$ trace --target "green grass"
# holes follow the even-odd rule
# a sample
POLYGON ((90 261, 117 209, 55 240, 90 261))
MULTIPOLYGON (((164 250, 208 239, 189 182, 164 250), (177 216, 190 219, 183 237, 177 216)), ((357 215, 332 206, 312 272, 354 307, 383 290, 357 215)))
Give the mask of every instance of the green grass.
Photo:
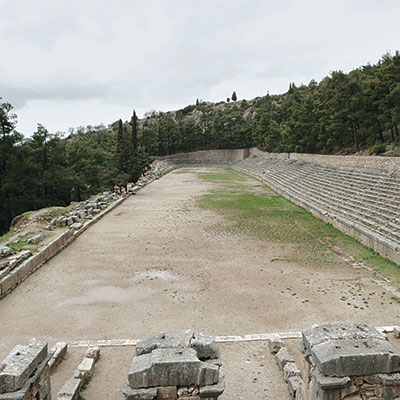
POLYGON ((220 172, 201 174, 199 178, 215 184, 215 188, 199 200, 199 205, 204 208, 214 210, 225 217, 225 223, 216 225, 211 229, 216 232, 222 232, 230 234, 245 234, 269 242, 279 243, 287 246, 287 256, 280 261, 300 263, 322 267, 336 265, 342 261, 325 247, 330 246, 337 246, 377 272, 386 276, 399 286, 400 282, 400 267, 395 263, 380 256, 371 249, 364 246, 351 237, 344 234, 332 226, 315 217, 311 213, 287 200, 273 191, 266 185, 249 185, 244 183, 254 180, 234 170, 227 169, 220 172))
POLYGON ((0 244, 7 242, 15 233, 15 231, 11 229, 9 231, 1 236, 0 237, 0 244))

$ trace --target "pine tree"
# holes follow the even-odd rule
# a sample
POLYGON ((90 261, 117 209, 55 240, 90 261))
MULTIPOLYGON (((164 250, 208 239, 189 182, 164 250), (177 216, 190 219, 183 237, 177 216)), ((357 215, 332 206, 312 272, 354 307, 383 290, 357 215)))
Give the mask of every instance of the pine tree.
POLYGON ((234 91, 231 97, 232 101, 236 101, 237 99, 237 95, 235 91, 234 91))

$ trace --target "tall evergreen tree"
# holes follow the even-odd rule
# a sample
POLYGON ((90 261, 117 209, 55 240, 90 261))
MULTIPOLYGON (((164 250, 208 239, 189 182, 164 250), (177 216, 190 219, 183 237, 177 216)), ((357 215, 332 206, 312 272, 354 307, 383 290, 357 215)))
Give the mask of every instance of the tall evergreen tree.
POLYGON ((232 101, 236 101, 237 99, 237 95, 235 91, 234 91, 231 97, 232 101))
POLYGON ((140 177, 142 172, 140 168, 138 153, 138 131, 137 133, 138 127, 138 118, 134 109, 130 123, 131 127, 131 142, 130 165, 130 171, 129 171, 132 182, 136 183, 140 177))

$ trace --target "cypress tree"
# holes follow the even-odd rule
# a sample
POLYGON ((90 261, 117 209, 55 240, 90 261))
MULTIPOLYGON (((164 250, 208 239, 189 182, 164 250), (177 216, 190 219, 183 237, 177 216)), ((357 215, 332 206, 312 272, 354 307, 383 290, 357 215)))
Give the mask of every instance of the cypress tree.
POLYGON ((131 161, 131 168, 130 173, 132 182, 135 183, 137 182, 141 174, 139 162, 138 157, 138 145, 137 130, 137 126, 138 118, 134 109, 130 123, 131 127, 131 155, 130 153, 131 161))

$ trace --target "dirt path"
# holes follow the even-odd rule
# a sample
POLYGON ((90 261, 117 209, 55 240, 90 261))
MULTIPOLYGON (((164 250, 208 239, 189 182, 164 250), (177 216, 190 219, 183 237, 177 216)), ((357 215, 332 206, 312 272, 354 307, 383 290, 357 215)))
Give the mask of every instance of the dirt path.
MULTIPOLYGON (((0 302, 0 359, 4 358, 15 344, 27 342, 31 337, 39 337, 49 342, 91 339, 144 338, 166 330, 191 329, 214 335, 236 335, 300 330, 317 322, 352 319, 376 325, 392 325, 400 316, 398 304, 382 303, 382 294, 370 298, 368 309, 360 310, 349 306, 341 297, 350 290, 357 290, 357 296, 367 297, 371 293, 382 293, 382 288, 371 282, 371 273, 364 270, 356 270, 339 260, 336 268, 315 268, 280 260, 285 257, 285 246, 268 243, 242 235, 227 236, 210 233, 209 227, 223 218, 213 212, 198 208, 195 200, 214 186, 198 179, 197 172, 180 173, 176 171, 151 184, 102 219, 0 302)), ((232 365, 238 365, 240 351, 236 349, 227 358, 232 365)), ((124 375, 128 366, 124 364, 117 373, 124 375)), ((267 383, 261 380, 260 392, 267 383)), ((109 398, 120 398, 110 393, 109 398)), ((257 351, 251 349, 249 355, 257 351)))

